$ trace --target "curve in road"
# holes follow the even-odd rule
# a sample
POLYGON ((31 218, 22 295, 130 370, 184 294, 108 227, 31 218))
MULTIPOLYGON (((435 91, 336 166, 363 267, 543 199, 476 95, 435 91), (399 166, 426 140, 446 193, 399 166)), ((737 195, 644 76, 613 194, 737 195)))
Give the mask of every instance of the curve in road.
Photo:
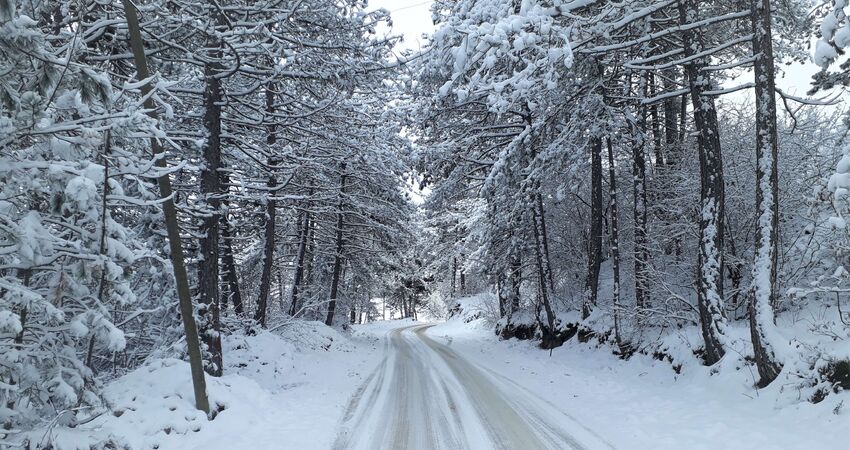
POLYGON ((471 363, 449 347, 430 338, 426 331, 433 325, 414 325, 390 331, 387 336, 383 360, 358 389, 348 404, 334 445, 334 449, 494 449, 515 450, 560 449, 612 449, 610 444, 550 403, 536 396, 510 379, 471 363))

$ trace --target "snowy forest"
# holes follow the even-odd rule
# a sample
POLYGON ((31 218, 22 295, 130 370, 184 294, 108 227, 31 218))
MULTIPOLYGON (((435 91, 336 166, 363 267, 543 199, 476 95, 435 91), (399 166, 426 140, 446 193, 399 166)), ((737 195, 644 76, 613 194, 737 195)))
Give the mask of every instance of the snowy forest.
POLYGON ((398 5, 398 11, 420 6, 431 29, 419 47, 405 47, 406 31, 394 25, 394 1, 378 7, 365 0, 0 0, 0 448, 54 449, 135 448, 796 448, 841 448, 849 439, 843 389, 850 389, 850 151, 845 89, 850 83, 850 20, 846 0, 620 0, 437 0, 398 5), (548 394, 576 381, 567 377, 535 394, 557 404, 560 413, 539 402, 491 392, 539 389, 533 370, 497 377, 480 368, 502 357, 549 375, 584 367, 590 387, 595 363, 613 373, 605 386, 634 382, 641 372, 664 386, 675 385, 695 409, 712 395, 687 397, 692 390, 715 390, 724 408, 703 410, 763 433, 728 441, 683 434, 671 442, 643 441, 618 429, 613 408, 585 425, 572 391, 548 394), (433 424, 417 408, 448 416, 461 395, 481 423, 433 424), (437 439, 396 417, 425 421, 437 439), (784 428, 806 430, 805 440, 785 440, 784 428), (452 363, 466 349, 482 361, 452 363), (803 79, 792 89, 778 87, 784 78, 803 79), (516 418, 490 417, 494 410, 515 411, 516 418), (760 415, 778 415, 775 422, 748 423, 760 415), (439 387, 439 371, 457 378, 439 387), (406 397, 401 407, 383 396, 406 397))

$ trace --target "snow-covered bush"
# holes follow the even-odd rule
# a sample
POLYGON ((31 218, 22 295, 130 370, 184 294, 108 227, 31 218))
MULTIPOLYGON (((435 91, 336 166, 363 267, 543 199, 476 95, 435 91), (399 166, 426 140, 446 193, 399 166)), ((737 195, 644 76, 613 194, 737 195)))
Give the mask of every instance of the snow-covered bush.
POLYGON ((100 404, 96 370, 115 365, 112 357, 126 348, 127 338, 117 322, 126 318, 122 312, 138 302, 138 281, 156 272, 132 277, 140 260, 157 256, 144 249, 140 234, 150 198, 147 183, 139 178, 150 175, 151 162, 140 158, 135 136, 151 133, 153 123, 121 93, 113 90, 111 79, 97 68, 61 59, 55 52, 58 44, 79 52, 82 45, 68 30, 48 38, 41 26, 23 13, 31 8, 37 12, 57 6, 52 2, 12 4, 11 18, 0 19, 0 72, 0 155, 0 405, 0 423, 9 431, 47 421, 63 425, 96 412, 92 409, 100 404))

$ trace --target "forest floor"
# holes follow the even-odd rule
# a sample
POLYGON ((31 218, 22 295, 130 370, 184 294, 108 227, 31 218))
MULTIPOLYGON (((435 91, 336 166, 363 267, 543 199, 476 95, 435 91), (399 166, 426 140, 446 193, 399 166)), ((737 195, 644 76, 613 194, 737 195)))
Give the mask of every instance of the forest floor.
POLYGON ((842 406, 846 392, 815 406, 807 402, 788 402, 774 390, 755 391, 747 369, 713 372, 700 366, 686 368, 678 375, 669 364, 639 354, 624 362, 607 350, 572 341, 550 353, 526 341, 499 341, 484 321, 451 320, 431 327, 409 321, 388 321, 356 326, 345 335, 318 324, 296 324, 278 334, 231 337, 225 342, 226 376, 207 381, 211 400, 221 410, 213 421, 207 421, 192 407, 188 365, 176 359, 157 359, 107 385, 106 392, 112 411, 77 429, 52 429, 60 448, 85 448, 109 438, 130 448, 209 449, 454 448, 508 448, 514 438, 545 448, 692 449, 809 449, 844 448, 850 437, 850 414, 842 406))

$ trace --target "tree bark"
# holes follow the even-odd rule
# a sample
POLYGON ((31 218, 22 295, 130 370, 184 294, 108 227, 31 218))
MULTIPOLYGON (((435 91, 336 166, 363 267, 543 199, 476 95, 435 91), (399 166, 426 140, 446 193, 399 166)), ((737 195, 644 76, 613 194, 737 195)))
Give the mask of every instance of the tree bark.
POLYGON ((771 337, 776 335, 774 314, 777 298, 776 292, 778 259, 778 228, 779 224, 777 160, 778 156, 778 145, 776 119, 775 74, 772 44, 770 0, 751 0, 751 14, 753 33, 753 45, 756 108, 756 200, 758 219, 755 237, 755 255, 753 267, 753 291, 749 303, 749 318, 755 361, 760 377, 759 386, 765 386, 773 381, 782 369, 782 364, 776 355, 771 337))
POLYGON ((344 199, 346 183, 345 163, 341 166, 340 185, 340 190, 337 215, 336 233, 334 262, 328 309, 325 324, 329 326, 333 324, 338 292, 342 262, 344 213, 345 199, 344 199))
POLYGON ((308 244, 310 227, 310 216, 309 212, 304 212, 302 226, 299 232, 299 244, 296 259, 295 272, 294 272, 289 314, 293 317, 297 315, 300 307, 299 302, 299 291, 304 273, 304 267, 308 244))
POLYGON ((538 273, 539 288, 541 296, 542 305, 546 314, 547 327, 544 331, 541 344, 542 348, 552 349, 562 344, 556 340, 555 319, 555 315, 551 305, 549 284, 545 264, 545 257, 543 252, 541 231, 539 222, 541 213, 538 209, 538 202, 532 202, 532 223, 535 246, 535 254, 538 273))
MULTIPOLYGON (((270 173, 267 182, 268 189, 265 200, 264 250, 263 255, 263 262, 261 274, 257 307, 254 318, 262 327, 266 326, 267 318, 268 300, 270 296, 275 244, 276 208, 276 203, 273 196, 273 191, 277 185, 275 173, 276 160, 270 158, 268 163, 270 173)), ((266 113, 274 113, 274 92, 270 83, 265 90, 266 113)), ((268 128, 267 145, 270 151, 276 142, 275 128, 274 124, 270 124, 268 128)))
MULTIPOLYGON (((225 273, 229 294, 229 299, 233 306, 235 312, 240 316, 243 312, 243 304, 238 279, 238 275, 233 252, 232 241, 233 237, 228 217, 223 216, 221 222, 222 258, 223 270, 225 273)), ((227 299, 222 299, 222 309, 226 309, 228 303, 227 299)))
MULTIPOLYGON (((632 148, 632 160, 633 190, 634 250, 635 304, 638 311, 638 316, 640 320, 650 305, 647 275, 648 262, 647 227, 648 223, 647 212, 646 161, 645 153, 647 130, 646 124, 647 112, 645 107, 640 106, 637 112, 637 123, 633 124, 632 135, 633 139, 632 148)), ((643 74, 641 80, 643 96, 648 93, 649 78, 643 74)))
MULTIPOLYGON (((659 167, 663 166, 665 157, 662 142, 661 122, 660 121, 659 108, 658 104, 649 105, 649 115, 653 139, 653 148, 655 159, 654 167, 659 167)), ((650 71, 647 75, 648 86, 647 87, 647 97, 651 97, 657 94, 655 75, 650 71)))
POLYGON ((598 284, 602 254, 603 213, 602 202, 602 187, 601 138, 593 136, 590 143, 591 157, 591 203, 590 226, 587 249, 588 253, 588 264, 585 282, 585 298, 582 307, 582 320, 587 319, 597 304, 598 290, 598 284))
MULTIPOLYGON (((725 353, 725 320, 723 303, 724 243, 724 213, 725 201, 722 159, 717 116, 713 97, 704 93, 712 88, 709 73, 700 70, 707 65, 705 57, 695 59, 685 65, 693 107, 699 153, 701 186, 701 210, 699 222, 699 246, 697 270, 698 307, 702 332, 705 343, 704 361, 710 365, 716 363, 725 353)), ((703 51, 702 35, 700 29, 688 29, 683 34, 683 48, 686 57, 691 57, 703 51)), ((684 25, 698 20, 699 0, 681 0, 679 4, 680 21, 684 25)))
POLYGON ((545 218, 545 212, 541 194, 538 192, 535 196, 537 210, 538 210, 543 253, 546 273, 546 278, 549 284, 550 290, 554 292, 555 287, 554 284, 554 277, 551 264, 548 239, 548 235, 545 218))
MULTIPOLYGON (((679 101, 677 97, 670 97, 664 101, 663 106, 664 115, 665 163, 668 167, 674 165, 678 159, 680 151, 680 144, 678 138, 678 106, 679 101)), ((671 70, 665 73, 663 86, 666 91, 670 91, 675 90, 676 86, 674 81, 675 73, 671 70)))
POLYGON ((465 273, 464 271, 460 271, 460 276, 459 274, 460 282, 460 294, 461 296, 465 295, 466 291, 466 280, 465 273))
POLYGON ((454 299, 456 289, 457 267, 457 258, 456 256, 452 258, 451 278, 450 287, 450 297, 454 299))
POLYGON ((506 317, 508 309, 507 306, 507 301, 504 294, 504 278, 505 278, 503 273, 499 273, 496 277, 495 288, 498 300, 499 314, 499 319, 506 317))
POLYGON ((221 179, 219 171, 221 167, 221 114, 222 92, 221 80, 217 76, 221 73, 213 62, 205 66, 204 119, 206 138, 203 148, 204 165, 200 178, 200 190, 203 197, 205 209, 200 228, 198 274, 198 283, 199 301, 204 307, 200 310, 201 324, 201 337, 207 348, 209 361, 205 368, 211 376, 221 376, 223 371, 223 361, 220 331, 219 308, 219 230, 221 202, 221 179))
POLYGON ((609 171, 609 186, 611 225, 611 248, 613 267, 613 302, 614 308, 613 312, 615 341, 619 347, 622 342, 620 328, 620 313, 621 309, 620 298, 620 262, 619 239, 618 212, 616 181, 616 172, 612 145, 610 137, 607 140, 609 171))
POLYGON ((509 307, 509 313, 512 314, 519 309, 520 301, 520 291, 522 276, 522 264, 521 257, 518 252, 518 249, 515 248, 511 261, 510 280, 511 278, 511 297, 509 307))
MULTIPOLYGON (((210 408, 206 390, 205 378, 198 334, 187 273, 186 271, 176 209, 172 195, 172 189, 169 175, 164 172, 157 180, 160 192, 161 201, 169 244, 172 267, 184 330, 191 371, 196 408, 209 414, 210 408)), ((122 0, 128 28, 128 33, 138 79, 145 80, 150 78, 137 12, 131 0, 122 0)), ((150 94, 151 90, 150 82, 140 87, 144 99, 144 105, 149 116, 157 122, 158 118, 156 106, 150 94)), ((157 156, 155 163, 158 168, 164 169, 168 167, 164 152, 157 139, 150 138, 152 152, 157 156)))

